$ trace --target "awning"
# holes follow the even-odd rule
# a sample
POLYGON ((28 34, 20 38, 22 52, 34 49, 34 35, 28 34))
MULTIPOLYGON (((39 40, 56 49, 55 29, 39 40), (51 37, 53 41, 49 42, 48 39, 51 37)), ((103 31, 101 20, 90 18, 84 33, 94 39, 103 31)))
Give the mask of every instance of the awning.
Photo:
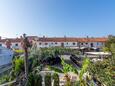
POLYGON ((79 47, 66 47, 68 48, 75 49, 79 49, 79 47))
POLYGON ((111 53, 107 52, 85 52, 85 54, 94 55, 111 55, 111 53))

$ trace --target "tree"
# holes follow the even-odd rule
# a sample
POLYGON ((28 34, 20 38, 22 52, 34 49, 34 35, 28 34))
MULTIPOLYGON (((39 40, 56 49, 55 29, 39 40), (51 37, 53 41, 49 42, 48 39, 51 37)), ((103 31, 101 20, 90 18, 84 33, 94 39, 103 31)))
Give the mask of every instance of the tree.
POLYGON ((101 84, 104 84, 108 86, 112 86, 112 80, 113 82, 112 77, 110 71, 112 71, 108 60, 103 60, 105 61, 99 62, 99 61, 95 63, 91 63, 89 66, 88 70, 89 72, 92 76, 95 81, 101 84))
POLYGON ((25 62, 25 77, 26 81, 25 79, 26 86, 27 86, 28 78, 28 48, 31 47, 28 39, 26 36, 26 34, 23 34, 22 42, 21 43, 24 50, 25 57, 24 62, 25 60, 24 64, 25 62))
POLYGON ((85 58, 82 64, 82 67, 79 74, 80 84, 80 86, 87 86, 87 83, 83 77, 84 73, 86 73, 89 65, 90 64, 90 60, 87 58, 85 58))
POLYGON ((114 36, 110 36, 105 44, 105 48, 103 48, 107 51, 111 52, 112 54, 113 50, 112 48, 113 44, 115 44, 115 37, 114 36))
POLYGON ((115 83, 115 77, 114 79, 115 72, 114 74, 115 68, 114 70, 115 66, 115 36, 109 36, 107 42, 105 43, 105 47, 103 49, 104 51, 111 52, 111 56, 107 56, 109 57, 107 58, 100 62, 101 61, 99 61, 95 63, 91 63, 88 69, 88 70, 93 77, 93 79, 100 83, 101 84, 105 84, 107 86, 113 86, 115 83))

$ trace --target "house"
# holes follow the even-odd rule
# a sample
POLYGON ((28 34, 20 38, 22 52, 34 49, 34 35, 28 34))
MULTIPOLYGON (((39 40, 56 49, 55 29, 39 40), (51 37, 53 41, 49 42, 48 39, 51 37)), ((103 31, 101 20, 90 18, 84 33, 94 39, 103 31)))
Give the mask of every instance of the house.
POLYGON ((10 47, 8 48, 11 48, 20 49, 21 47, 20 48, 21 44, 21 39, 19 38, 7 38, 5 39, 1 39, 0 42, 0 46, 5 47, 7 47, 9 43, 9 45, 10 47), (8 43, 7 43, 7 42, 8 42, 8 43))
MULTIPOLYGON (((28 36, 29 41, 32 43, 33 41, 36 42, 37 46, 37 47, 41 48, 50 47, 65 47, 75 49, 75 48, 77 49, 92 48, 94 49, 101 48, 105 45, 105 42, 109 39, 104 37, 96 38, 90 38, 88 37, 84 38, 68 37, 47 37, 43 36, 43 37, 32 36, 28 36)), ((5 43, 8 39, 11 43, 11 48, 18 49, 22 49, 21 44, 21 37, 19 38, 13 38, 1 39, 0 37, 0 46, 5 46, 6 48, 6 43, 5 43)))
POLYGON ((79 38, 65 37, 40 37, 39 36, 38 41, 37 43, 38 47, 43 47, 41 48, 46 47, 54 47, 58 46, 63 47, 78 48, 82 48, 80 49, 85 48, 94 48, 94 49, 98 48, 102 48, 105 44, 105 42, 109 39, 107 38, 79 38))
MULTIPOLYGON (((9 44, 9 48, 16 49, 22 49, 21 43, 22 39, 21 37, 19 38, 8 38, 2 39, 0 36, 0 46, 5 47, 7 47, 9 44)), ((37 40, 39 38, 36 36, 27 36, 29 41, 32 42, 33 40, 37 40)))

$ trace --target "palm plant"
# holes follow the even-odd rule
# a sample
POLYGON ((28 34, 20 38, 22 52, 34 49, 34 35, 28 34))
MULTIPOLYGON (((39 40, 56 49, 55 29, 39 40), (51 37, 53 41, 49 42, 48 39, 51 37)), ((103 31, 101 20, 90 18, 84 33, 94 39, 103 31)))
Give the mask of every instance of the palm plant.
POLYGON ((47 73, 45 77, 45 86, 51 86, 52 82, 51 84, 51 74, 49 73, 47 73))
POLYGON ((37 74, 31 73, 30 72, 28 82, 27 86, 42 86, 42 76, 36 73, 37 74))
POLYGON ((54 73, 53 76, 54 81, 54 85, 52 86, 59 86, 59 75, 56 73, 54 73))
POLYGON ((26 86, 28 85, 26 85, 28 81, 28 49, 30 46, 30 44, 28 38, 27 39, 26 34, 23 34, 22 43, 21 43, 24 50, 24 54, 25 56, 24 60, 25 66, 25 82, 24 82, 26 86))
POLYGON ((87 58, 85 58, 83 62, 82 67, 79 74, 79 82, 80 86, 87 86, 87 82, 84 78, 83 76, 85 72, 86 74, 89 64, 90 64, 90 60, 87 58))
POLYGON ((72 72, 78 74, 78 73, 77 69, 72 66, 72 65, 65 63, 64 59, 62 59, 62 63, 61 63, 63 67, 64 68, 60 69, 55 67, 50 67, 49 65, 49 69, 54 70, 56 72, 60 73, 64 73, 64 75, 66 82, 66 86, 71 86, 71 84, 69 72, 72 72))

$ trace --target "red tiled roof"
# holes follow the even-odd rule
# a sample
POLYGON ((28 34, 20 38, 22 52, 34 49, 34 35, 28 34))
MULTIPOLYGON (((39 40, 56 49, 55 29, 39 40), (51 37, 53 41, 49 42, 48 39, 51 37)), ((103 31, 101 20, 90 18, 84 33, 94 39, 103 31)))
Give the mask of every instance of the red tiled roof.
POLYGON ((45 37, 41 37, 40 36, 39 41, 46 42, 105 42, 109 39, 107 38, 67 38, 69 37, 65 38, 56 38, 58 37, 51 38, 46 38, 48 37, 43 38, 45 37))
POLYGON ((37 36, 26 36, 30 39, 39 38, 37 36))
POLYGON ((21 39, 19 38, 9 38, 5 39, 1 39, 0 42, 6 42, 6 40, 8 40, 12 42, 21 42, 21 39))
MULTIPOLYGON (((52 38, 46 37, 40 37, 39 36, 38 41, 45 42, 105 42, 109 39, 107 38, 77 38, 63 37, 50 37, 52 38)), ((6 40, 10 40, 12 42, 21 42, 21 38, 8 38, 6 39, 1 39, 0 42, 5 42, 6 40)), ((37 38, 37 36, 29 36, 28 38, 30 39, 37 38)))
MULTIPOLYGON (((5 40, 8 40, 12 42, 21 42, 21 38, 7 38, 5 39, 0 39, 0 42, 4 42, 3 43, 7 41, 5 40)), ((38 37, 36 36, 27 36, 29 40, 33 40, 34 39, 38 37)))

